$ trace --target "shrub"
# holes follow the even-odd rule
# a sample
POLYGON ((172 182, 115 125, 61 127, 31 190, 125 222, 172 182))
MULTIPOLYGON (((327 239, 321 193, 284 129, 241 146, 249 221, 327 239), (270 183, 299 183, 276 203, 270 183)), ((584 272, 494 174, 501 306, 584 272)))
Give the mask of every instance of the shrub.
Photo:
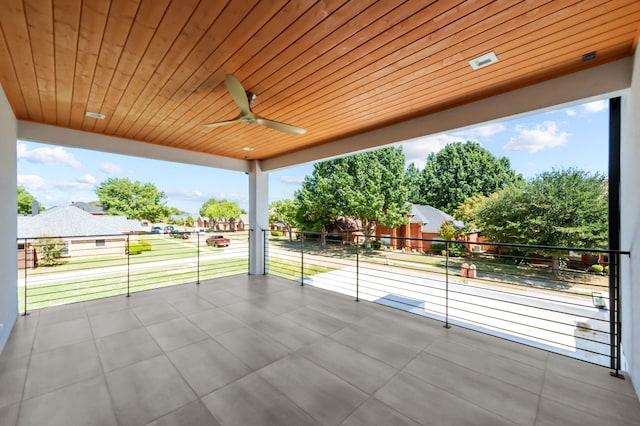
POLYGON ((141 254, 143 250, 142 245, 140 242, 132 242, 128 244, 128 254, 130 255, 134 255, 141 254))
POLYGON ((609 273, 609 266, 605 266, 603 272, 608 275, 609 273))
POLYGON ((271 232, 271 236, 278 237, 280 237, 284 235, 283 231, 272 230, 271 232))
POLYGON ((371 244, 371 248, 374 250, 380 250, 382 246, 382 245, 381 241, 377 240, 372 240, 370 244, 371 244))
POLYGON ((143 240, 138 242, 139 245, 140 243, 141 251, 151 251, 152 249, 152 245, 150 241, 143 240))
POLYGON ((37 241, 35 245, 39 254, 38 262, 45 266, 55 266, 61 263, 60 259, 62 255, 62 251, 65 247, 65 244, 63 240, 59 238, 45 238, 37 241))
POLYGON ((430 249, 433 254, 439 254, 445 251, 446 245, 446 243, 437 242, 433 242, 431 245, 431 249, 430 249))
POLYGON ((604 269, 603 266, 602 266, 598 264, 595 264, 590 267, 590 271, 598 274, 602 273, 604 269))

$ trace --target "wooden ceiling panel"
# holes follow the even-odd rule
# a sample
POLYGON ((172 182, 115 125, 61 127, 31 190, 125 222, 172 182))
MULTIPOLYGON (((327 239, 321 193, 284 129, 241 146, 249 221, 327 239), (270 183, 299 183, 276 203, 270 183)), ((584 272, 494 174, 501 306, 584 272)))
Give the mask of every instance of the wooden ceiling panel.
POLYGON ((636 0, 528 0, 429 0, 405 2, 365 0, 261 0, 245 1, 155 0, 0 0, 0 81, 18 119, 101 133, 233 158, 265 159, 335 140, 598 65, 633 54, 640 29, 640 3, 636 0), (239 111, 225 87, 224 75, 233 73, 246 89, 258 95, 251 109, 264 117, 308 128, 306 135, 290 135, 256 125, 241 123, 206 129, 202 124, 234 118, 239 111), (495 51, 500 62, 473 72, 467 61, 489 51, 495 51), (581 55, 596 50, 596 59, 583 64, 581 55), (105 121, 84 116, 87 111, 106 114, 105 121))

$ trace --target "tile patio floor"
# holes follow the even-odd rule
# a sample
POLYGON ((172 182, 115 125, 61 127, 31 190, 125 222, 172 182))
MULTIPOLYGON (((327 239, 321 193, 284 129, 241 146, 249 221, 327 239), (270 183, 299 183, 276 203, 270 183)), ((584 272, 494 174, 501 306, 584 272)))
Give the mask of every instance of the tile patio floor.
POLYGON ((20 317, 0 358, 0 425, 280 425, 565 425, 640 425, 640 405, 629 381, 610 377, 606 369, 460 328, 444 329, 442 323, 368 302, 354 302, 351 298, 271 276, 237 276, 169 288, 34 311, 27 317, 20 317))

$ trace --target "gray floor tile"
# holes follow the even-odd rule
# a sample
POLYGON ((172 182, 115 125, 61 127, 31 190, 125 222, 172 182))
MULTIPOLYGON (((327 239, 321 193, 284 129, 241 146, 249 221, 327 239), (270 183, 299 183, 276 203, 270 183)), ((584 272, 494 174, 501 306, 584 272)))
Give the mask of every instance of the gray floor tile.
POLYGON ((130 309, 125 309, 91 316, 90 321, 94 336, 100 338, 109 335, 143 326, 130 309))
POLYGON ((103 376, 98 377, 70 385, 49 393, 23 401, 19 419, 19 426, 33 425, 64 426, 117 425, 108 390, 105 384, 103 376))
POLYGON ((248 302, 261 309, 266 310, 274 314, 279 315, 295 310, 305 305, 304 296, 296 292, 285 291, 250 299, 248 302))
POLYGON ((418 377, 431 384, 487 410, 495 413, 517 424, 526 425, 534 425, 539 398, 538 391, 530 392, 494 378, 433 356, 426 353, 422 353, 405 367, 403 371, 418 377))
POLYGON ((454 326, 446 331, 440 338, 444 340, 463 344, 476 347, 491 353, 542 369, 546 368, 548 352, 540 349, 486 334, 472 330, 454 326))
POLYGON ((22 397, 22 393, 24 389, 28 366, 30 359, 28 355, 20 358, 14 358, 0 359, 0 408, 20 401, 22 397))
POLYGON ((640 416, 640 403, 636 396, 629 396, 614 392, 557 374, 546 374, 541 396, 587 412, 596 416, 606 418, 612 424, 636 424, 640 416))
POLYGON ((39 352, 46 351, 77 342, 93 338, 91 328, 87 316, 72 320, 59 322, 52 324, 48 324, 40 322, 36 333, 33 350, 35 352, 39 352))
POLYGON ((220 308, 245 324, 248 324, 260 321, 265 321, 274 318, 275 314, 267 310, 260 308, 253 304, 247 301, 237 303, 220 308))
POLYGON ((371 330, 356 326, 349 326, 330 336, 332 339, 368 355, 396 368, 402 368, 418 354, 421 349, 407 346, 384 339, 371 330))
POLYGON ((107 373, 106 378, 119 423, 126 425, 143 425, 175 410, 196 399, 197 397, 165 356, 161 355, 157 357, 147 360, 107 373))
POLYGON ((376 312, 369 302, 364 301, 356 302, 350 298, 342 302, 336 303, 329 303, 322 301, 310 303, 306 306, 310 308, 343 321, 351 323, 373 314, 376 312))
POLYGON ((249 328, 240 328, 215 337, 215 339, 242 361, 253 369, 259 369, 287 355, 289 351, 284 347, 261 334, 249 328))
POLYGON ((548 374, 556 375, 557 374, 564 376, 595 386, 625 395, 630 396, 636 396, 630 380, 623 380, 611 376, 609 368, 599 366, 584 362, 576 362, 576 360, 568 357, 556 354, 549 354, 547 366, 548 374))
POLYGON ((514 425, 511 422, 430 384, 408 374, 400 373, 379 390, 374 397, 404 415, 421 424, 442 426, 475 425, 493 426, 506 425, 514 425))
POLYGON ((203 402, 209 410, 223 425, 262 426, 315 426, 319 425, 312 418, 272 386, 255 373, 253 373, 225 387, 202 398, 203 402))
MULTIPOLYGON (((537 417, 536 426, 554 426, 558 425, 567 426, 596 426, 611 425, 615 424, 619 426, 623 426, 625 423, 613 423, 612 420, 605 417, 600 417, 591 412, 589 412, 572 407, 567 406, 555 401, 543 397, 541 399, 537 417)), ((631 426, 632 423, 626 423, 626 425, 631 426)))
POLYGON ((394 375, 399 371, 392 367, 351 348, 329 339, 324 339, 302 349, 297 353, 319 365, 345 380, 368 394, 372 394, 376 391, 394 375))
POLYGON ((85 308, 89 317, 93 316, 130 308, 129 300, 130 299, 123 295, 103 299, 99 299, 91 301, 84 302, 85 308))
POLYGON ((543 379, 545 370, 507 358, 501 356, 476 347, 438 339, 426 348, 425 352, 438 357, 475 371, 498 379, 534 393, 539 394, 542 388, 543 379))
POLYGON ((191 321, 211 336, 214 336, 225 333, 229 331, 243 327, 245 325, 240 321, 221 309, 216 308, 204 311, 187 316, 191 321))
POLYGON ((178 348, 204 339, 208 337, 203 331, 187 319, 183 317, 151 325, 146 328, 159 345, 165 351, 170 351, 178 348))
POLYGON ((170 299, 167 300, 171 305, 184 315, 189 315, 210 309, 216 307, 205 299, 196 294, 190 294, 186 296, 182 296, 170 299))
POLYGON ((154 301, 152 303, 144 304, 134 307, 133 310, 138 319, 145 325, 149 325, 160 322, 171 320, 183 316, 167 302, 163 301, 154 301))
POLYGON ((83 303, 74 303, 72 304, 62 305, 45 308, 40 311, 40 325, 49 325, 61 322, 84 318, 87 318, 87 312, 83 303))
POLYGON ((369 398, 350 416, 340 426, 419 426, 419 424, 398 412, 374 398, 369 398))
POLYGON ((445 331, 441 323, 411 314, 404 312, 388 312, 384 311, 364 318, 355 323, 357 325, 391 342, 396 343, 415 348, 423 349, 432 342, 445 331))
POLYGON ((7 426, 15 426, 17 423, 20 407, 20 403, 16 403, 14 404, 8 405, 0 408, 0 425, 7 426))
POLYGON ((201 396, 211 392, 250 373, 251 369, 220 344, 210 339, 202 341, 189 345, 168 353, 167 355, 183 377, 197 394, 201 396))
POLYGON ((337 425, 347 417, 363 402, 367 399, 368 395, 333 374, 298 355, 291 355, 260 370, 258 374, 276 388, 323 425, 337 425))
POLYGON ((94 342, 89 340, 50 350, 46 352, 36 353, 32 355, 25 386, 24 398, 29 398, 46 393, 67 385, 95 377, 102 374, 102 370, 94 342))
POLYGON ((101 361, 105 372, 136 363, 148 359, 152 358, 162 353, 162 350, 144 327, 125 332, 112 335, 96 340, 96 344, 101 361))
POLYGON ((323 335, 305 327, 295 323, 289 319, 279 316, 268 320, 255 323, 251 325, 252 328, 266 335, 272 339, 292 350, 296 350, 304 346, 323 338, 323 335))
POLYGON ((147 426, 218 426, 220 425, 207 408, 203 404, 200 400, 196 400, 152 422, 147 424, 147 426))
POLYGON ((292 321, 326 336, 336 332, 348 325, 348 323, 326 314, 304 307, 282 315, 284 317, 292 321))
POLYGON ((224 290, 218 290, 214 291, 206 291, 201 293, 201 297, 205 299, 209 302, 216 306, 221 307, 241 302, 245 300, 245 299, 237 295, 231 293, 224 290))
POLYGON ((9 337, 0 355, 0 360, 12 358, 29 356, 31 353, 37 329, 39 315, 37 312, 32 315, 18 317, 16 321, 9 337))

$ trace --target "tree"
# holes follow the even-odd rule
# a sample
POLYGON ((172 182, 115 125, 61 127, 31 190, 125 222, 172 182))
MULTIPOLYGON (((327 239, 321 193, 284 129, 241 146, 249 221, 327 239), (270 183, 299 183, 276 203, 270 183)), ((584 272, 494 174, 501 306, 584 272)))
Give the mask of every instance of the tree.
MULTIPOLYGON (((36 201, 35 197, 31 194, 22 186, 17 186, 17 214, 32 214, 32 206, 34 201, 36 201)), ((42 206, 38 205, 39 213, 45 209, 42 206)))
POLYGON ((270 223, 280 223, 287 229, 290 241, 292 238, 291 231, 296 223, 296 209, 293 200, 289 199, 285 199, 283 200, 278 200, 271 202, 269 210, 269 219, 270 223))
POLYGON ((410 203, 421 204, 425 204, 424 200, 421 195, 422 193, 421 189, 422 185, 422 174, 420 170, 416 167, 414 163, 411 163, 407 168, 405 174, 405 181, 407 186, 408 196, 408 200, 410 203))
POLYGON ((132 182, 128 179, 124 178, 110 178, 100 184, 95 191, 99 199, 100 203, 108 214, 113 215, 123 215, 130 219, 144 219, 155 222, 168 215, 168 209, 165 204, 166 195, 160 191, 151 183, 142 183, 138 181, 132 182))
POLYGON ((209 199, 203 204, 199 212, 201 216, 209 218, 211 228, 214 228, 217 223, 221 221, 230 223, 234 223, 241 215, 241 209, 237 203, 226 200, 221 200, 209 199))
POLYGON ((470 230, 477 229, 477 225, 476 212, 478 208, 484 201, 487 197, 481 194, 480 194, 469 197, 464 203, 459 204, 453 212, 453 216, 457 219, 461 221, 465 224, 465 229, 470 230))
POLYGON ((452 214, 455 208, 470 197, 476 195, 483 195, 487 196, 509 185, 516 183, 523 179, 510 168, 510 162, 506 157, 496 158, 478 143, 467 141, 466 143, 458 142, 447 145, 444 149, 437 153, 429 154, 426 165, 422 172, 421 186, 417 198, 423 202, 448 213, 452 214))
POLYGON ((323 231, 323 236, 329 227, 341 216, 352 217, 361 223, 367 247, 371 236, 375 231, 375 225, 379 223, 385 226, 395 227, 407 222, 408 209, 407 200, 408 192, 404 176, 404 168, 405 158, 401 148, 385 148, 315 164, 312 177, 305 179, 302 189, 296 193, 296 203, 298 207, 297 219, 301 226, 323 231))
MULTIPOLYGON (((483 233, 496 242, 568 247, 588 247, 605 248, 608 240, 608 200, 605 176, 593 174, 574 168, 545 172, 528 181, 523 185, 509 187, 487 198, 478 208, 476 216, 483 233)), ((557 252, 553 250, 537 250, 535 252, 555 257, 554 270, 557 271, 557 252)))

